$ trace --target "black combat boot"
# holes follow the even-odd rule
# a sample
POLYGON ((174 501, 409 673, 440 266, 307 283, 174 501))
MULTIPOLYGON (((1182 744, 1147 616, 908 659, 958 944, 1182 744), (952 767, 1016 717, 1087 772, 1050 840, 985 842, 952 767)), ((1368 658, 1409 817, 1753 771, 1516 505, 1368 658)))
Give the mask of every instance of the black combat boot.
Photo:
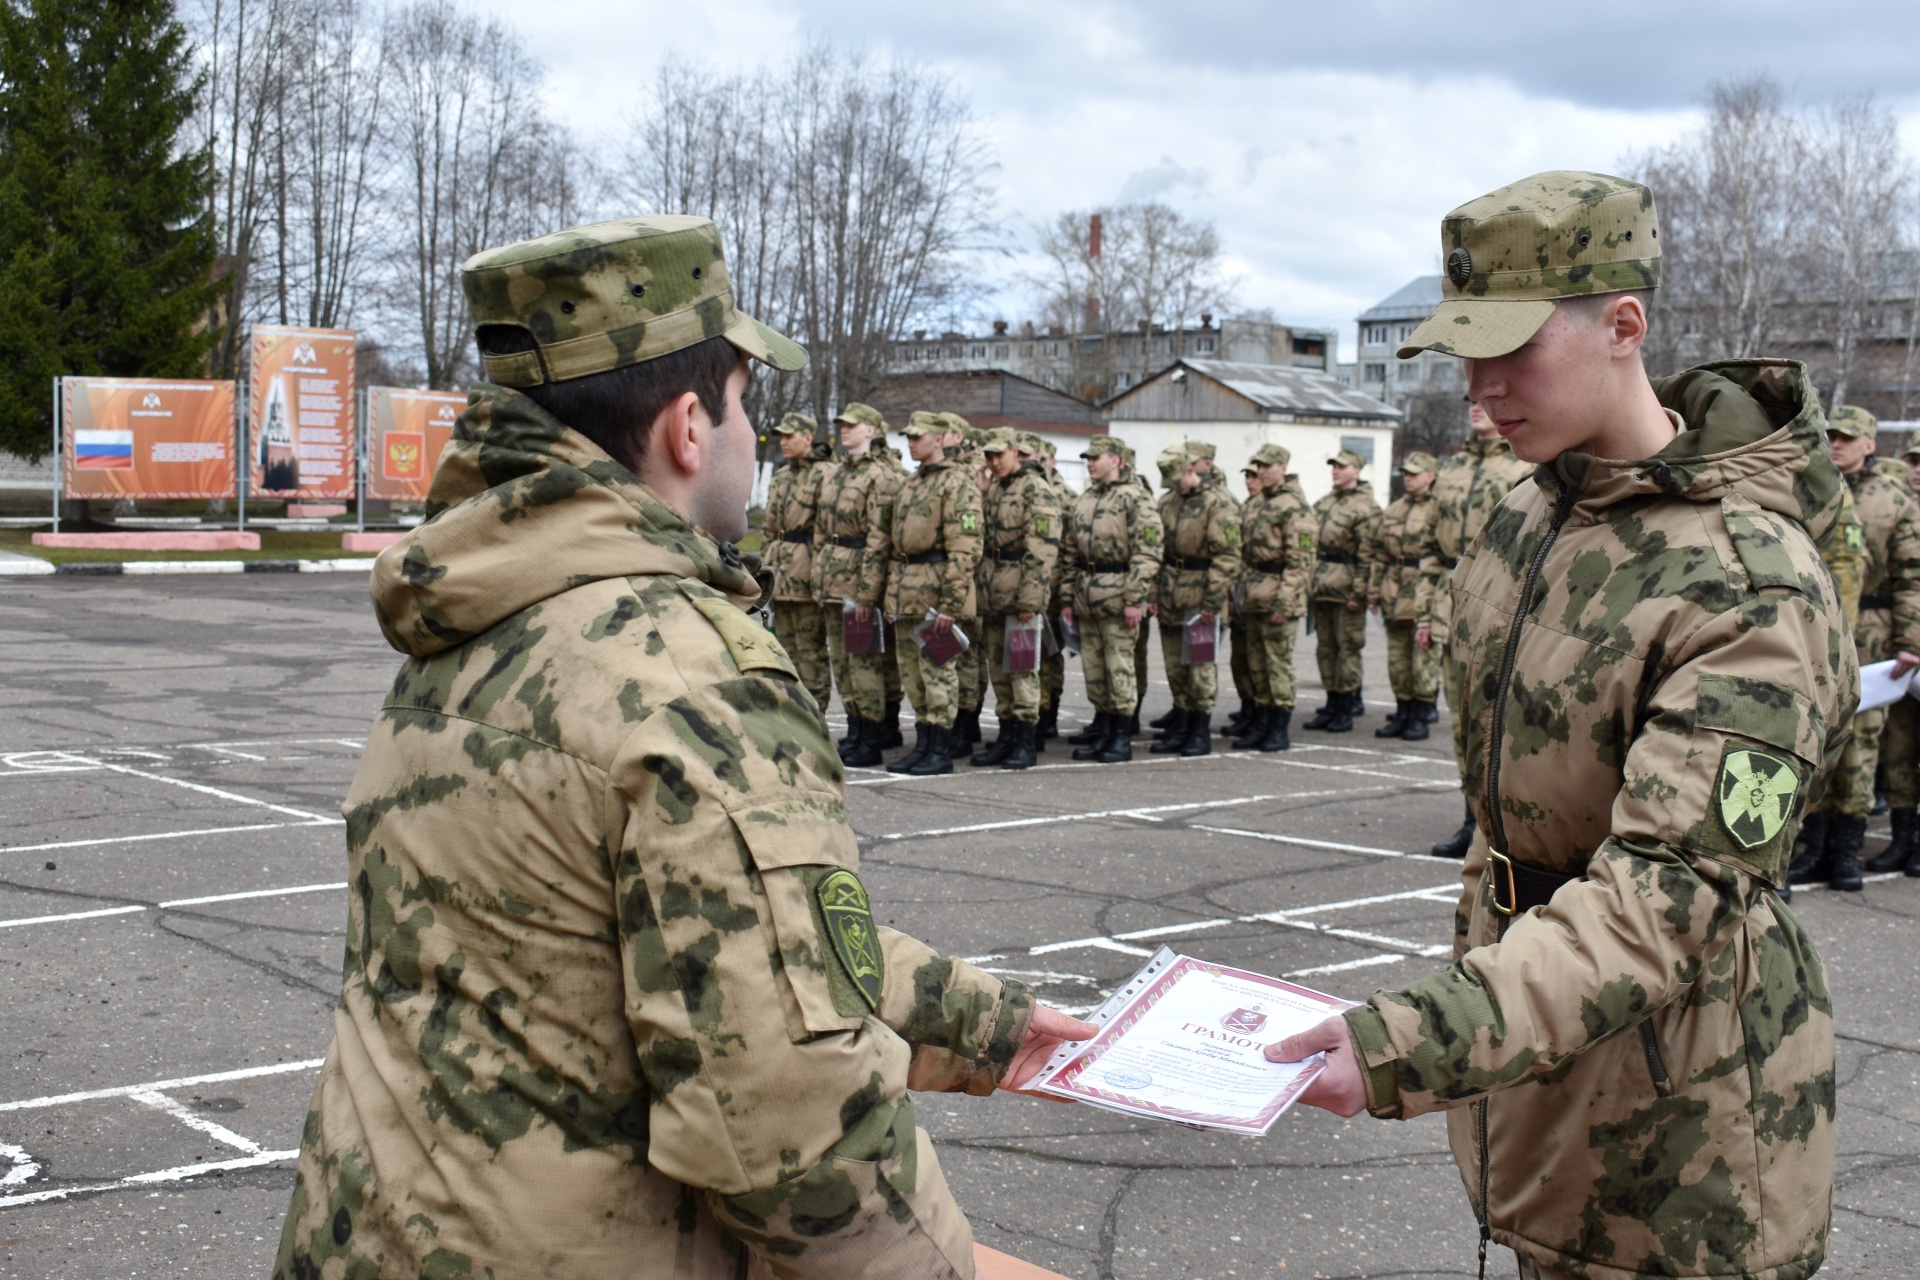
POLYGON ((1179 753, 1183 757, 1197 757, 1211 754, 1211 722, 1209 712, 1193 711, 1190 715, 1190 732, 1179 753))
POLYGON ((1410 703, 1404 699, 1396 702, 1396 710, 1381 727, 1374 730, 1374 737, 1383 739, 1400 737, 1410 712, 1410 703))
POLYGON ((1290 750, 1289 728, 1293 711, 1293 707, 1278 707, 1269 709, 1268 727, 1266 735, 1257 745, 1257 750, 1266 753, 1290 750))
POLYGON ((1337 707, 1341 704, 1343 695, 1328 692, 1325 696, 1326 702, 1301 727, 1310 730, 1325 730, 1337 715, 1337 707))
POLYGON ((1128 717, 1117 715, 1113 719, 1114 731, 1101 745, 1099 752, 1094 758, 1101 763, 1117 763, 1130 761, 1132 757, 1131 736, 1128 730, 1128 717))
POLYGON ((882 750, 891 749, 902 746, 903 742, 899 717, 901 704, 897 701, 889 701, 884 704, 884 717, 879 723, 881 727, 880 738, 876 745, 882 750))
POLYGON ((993 743, 970 757, 969 763, 977 768, 1001 765, 1014 749, 1013 733, 1019 722, 1004 716, 1000 722, 998 733, 993 743))
POLYGON ((1008 727, 1014 732, 1013 744, 1001 764, 1002 769, 1022 770, 1034 767, 1037 762, 1038 739, 1037 724, 1017 721, 1009 721, 1008 727))
POLYGON ((1827 849, 1830 860, 1828 884, 1834 890, 1851 892, 1861 890, 1864 886, 1861 873, 1860 856, 1864 841, 1868 819, 1864 816, 1858 817, 1836 816, 1830 821, 1827 839, 1827 849))
POLYGON ((854 743, 858 736, 859 719, 850 708, 845 708, 847 721, 847 733, 836 740, 836 748, 844 759, 847 750, 854 743))
POLYGON ((1116 716, 1106 712, 1097 712, 1093 721, 1082 734, 1073 735, 1067 741, 1083 743, 1072 752, 1072 759, 1078 761, 1092 761, 1097 759, 1105 744, 1115 731, 1116 716))
POLYGON ((932 728, 926 721, 915 721, 915 745, 909 753, 886 766, 888 772, 902 774, 912 773, 915 768, 927 755, 931 749, 932 728))
POLYGON ((911 776, 932 776, 953 773, 953 754, 964 751, 964 746, 957 731, 951 726, 931 726, 928 732, 929 744, 926 754, 906 771, 911 776))
POLYGON ((1422 703, 1423 709, 1422 721, 1430 725, 1438 722, 1439 716, 1436 700, 1428 700, 1422 703))
POLYGON ((1123 717, 1123 727, 1130 736, 1137 736, 1142 732, 1139 714, 1144 702, 1145 695, 1143 690, 1137 697, 1135 706, 1130 717, 1123 717))
POLYGON ((1171 739, 1183 740, 1187 732, 1188 712, 1177 705, 1168 714, 1165 725, 1152 735, 1156 743, 1171 739))
POLYGON ((1864 871, 1877 874, 1905 871, 1913 861, 1916 848, 1916 820, 1920 815, 1920 810, 1895 808, 1890 810, 1891 840, 1884 850, 1864 864, 1864 871))
POLYGON ((1224 736, 1231 738, 1241 736, 1248 721, 1258 710, 1256 703, 1244 699, 1240 701, 1238 709, 1228 716, 1222 731, 1224 736))
POLYGON ((854 730, 854 739, 842 756, 843 762, 847 767, 874 768, 882 765, 883 757, 879 744, 882 728, 881 721, 855 717, 851 720, 854 730))
POLYGON ((1177 705, 1167 712, 1146 722, 1147 726, 1157 731, 1164 730, 1170 727, 1182 715, 1177 705))
POLYGON ((1041 710, 1037 726, 1037 735, 1035 745, 1036 751, 1044 751, 1044 743, 1058 736, 1058 713, 1059 699, 1055 697, 1047 702, 1041 710))
POLYGON ((1827 879, 1830 865, 1828 845, 1832 816, 1825 811, 1807 815, 1803 820, 1795 844, 1795 854, 1789 866, 1787 880, 1788 885, 1816 883, 1827 879))
POLYGON ((956 746, 961 750, 984 740, 979 726, 980 708, 958 710, 955 723, 952 727, 956 737, 956 746))
POLYGON ((1267 735, 1274 713, 1274 709, 1260 704, 1255 708, 1253 713, 1243 724, 1239 733, 1233 737, 1230 745, 1235 750, 1244 750, 1253 749, 1267 735))
POLYGON ((1352 732, 1354 725, 1354 719, 1359 703, 1359 693, 1338 693, 1333 695, 1336 711, 1325 727, 1327 732, 1332 733, 1352 732))
POLYGON ((1430 852, 1432 856, 1460 860, 1465 859, 1476 832, 1477 822, 1469 806, 1466 810, 1463 824, 1453 835, 1431 847, 1430 852))
POLYGON ((1416 700, 1409 703, 1409 714, 1403 722, 1399 737, 1405 741, 1424 741, 1430 737, 1428 711, 1434 706, 1431 702, 1416 700))
POLYGON ((1177 713, 1178 718, 1164 730, 1150 748, 1151 754, 1174 754, 1182 751, 1192 735, 1197 714, 1181 708, 1177 713))

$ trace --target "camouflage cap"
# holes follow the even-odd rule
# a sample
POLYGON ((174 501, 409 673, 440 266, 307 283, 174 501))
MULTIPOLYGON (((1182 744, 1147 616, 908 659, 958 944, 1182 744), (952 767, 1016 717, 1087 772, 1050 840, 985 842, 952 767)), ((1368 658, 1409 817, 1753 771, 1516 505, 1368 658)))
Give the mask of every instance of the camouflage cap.
POLYGON ((814 435, 817 429, 817 423, 811 416, 797 412, 788 412, 773 429, 776 434, 785 435, 804 433, 810 436, 814 435))
POLYGON ((906 425, 901 429, 901 433, 909 438, 916 438, 930 433, 944 435, 948 428, 945 415, 929 411, 921 410, 912 412, 906 425))
POLYGON ((1904 451, 1902 456, 1907 459, 1920 459, 1920 435, 1915 435, 1910 441, 1904 451))
POLYGON ((476 253, 462 265, 462 284, 475 326, 509 325, 528 330, 537 345, 534 351, 481 355, 485 379, 505 387, 524 387, 574 379, 657 358, 719 336, 746 354, 783 371, 804 368, 809 357, 801 346, 736 310, 717 228, 705 217, 669 215, 623 219, 576 228, 476 253))
POLYGON ((1184 457, 1189 461, 1204 460, 1210 461, 1214 459, 1217 451, 1213 443, 1198 440, 1188 439, 1183 444, 1184 457))
POLYGON ((1327 460, 1330 466, 1348 466, 1358 469, 1366 466, 1366 461, 1358 453, 1348 450, 1342 450, 1327 460))
POLYGON ((985 431, 980 446, 983 453, 995 454, 1016 448, 1015 433, 1009 428, 1002 427, 985 431))
POLYGON ((960 432, 972 444, 972 437, 967 434, 974 431, 969 422, 959 414, 950 412, 945 412, 935 415, 944 423, 944 429, 949 432, 960 432))
POLYGON ((1259 469, 1257 464, 1250 461, 1240 470, 1243 477, 1257 477, 1259 469))
POLYGON ((1252 455, 1251 463, 1257 466, 1276 465, 1286 466, 1290 463, 1291 457, 1290 451, 1283 446, 1276 443, 1270 443, 1263 446, 1252 455))
POLYGON ((887 423, 879 411, 861 402, 851 402, 843 407, 836 416, 834 422, 841 424, 867 425, 884 434, 887 430, 887 423))
POLYGON ((1036 432, 1025 431, 1015 433, 1016 445, 1023 455, 1032 456, 1037 456, 1045 452, 1050 456, 1050 452, 1036 432))
POLYGON ((1052 442, 1041 438, 1039 440, 1040 452, 1046 457, 1050 459, 1057 459, 1057 446, 1052 442))
POLYGON ((1657 214, 1651 190, 1630 180, 1588 172, 1556 171, 1538 174, 1464 204, 1443 218, 1441 251, 1446 255, 1442 303, 1396 352, 1403 360, 1426 350, 1475 359, 1493 358, 1516 350, 1535 334, 1563 298, 1656 288, 1662 282, 1657 214))
POLYGON ((1851 438, 1876 435, 1878 430, 1877 416, 1856 405, 1841 405, 1828 414, 1828 432, 1851 438))
POLYGON ((1130 468, 1135 466, 1136 462, 1135 450, 1123 442, 1120 446, 1120 453, 1125 465, 1130 468))
POLYGON ((1156 456, 1156 465, 1166 483, 1171 483, 1185 468, 1187 460, 1184 450, 1181 446, 1169 446, 1156 456))
POLYGON ((1107 435, 1096 435, 1090 440, 1086 449, 1082 452, 1081 456, 1088 459, 1109 454, 1124 456, 1124 447, 1118 438, 1107 435))
POLYGON ((1420 450, 1408 454, 1402 460, 1398 469, 1402 475, 1415 475, 1435 472, 1438 468, 1438 460, 1431 454, 1420 450))

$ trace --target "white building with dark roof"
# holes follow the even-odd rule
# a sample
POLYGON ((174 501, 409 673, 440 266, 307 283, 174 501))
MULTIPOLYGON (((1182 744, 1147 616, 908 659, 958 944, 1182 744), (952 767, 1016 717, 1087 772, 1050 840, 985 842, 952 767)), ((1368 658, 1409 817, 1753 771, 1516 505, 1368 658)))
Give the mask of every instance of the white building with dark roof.
POLYGON ((1393 353, 1442 300, 1442 276, 1436 275, 1417 278, 1357 317, 1358 343, 1354 377, 1356 390, 1399 407, 1416 394, 1464 394, 1465 386, 1459 359, 1426 351, 1410 360, 1401 361, 1393 353))

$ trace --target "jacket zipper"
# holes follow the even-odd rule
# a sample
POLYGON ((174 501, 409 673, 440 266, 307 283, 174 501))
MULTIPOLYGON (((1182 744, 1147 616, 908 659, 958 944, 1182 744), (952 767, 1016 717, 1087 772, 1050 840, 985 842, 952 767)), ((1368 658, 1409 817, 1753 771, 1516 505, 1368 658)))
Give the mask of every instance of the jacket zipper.
POLYGON ((1671 1096, 1674 1092, 1674 1087, 1667 1067, 1662 1056, 1651 1017, 1641 1022, 1638 1028, 1650 1074, 1657 1093, 1661 1097, 1671 1096))

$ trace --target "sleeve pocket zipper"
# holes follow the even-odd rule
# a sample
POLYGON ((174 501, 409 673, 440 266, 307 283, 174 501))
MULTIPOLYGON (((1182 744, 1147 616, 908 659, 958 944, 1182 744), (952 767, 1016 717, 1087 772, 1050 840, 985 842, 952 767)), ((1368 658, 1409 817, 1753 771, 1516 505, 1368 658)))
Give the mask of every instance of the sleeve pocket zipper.
POLYGON ((1656 1093, 1662 1097, 1672 1096, 1675 1090, 1671 1076, 1662 1056, 1652 1019, 1641 1021, 1638 1028, 1647 1064, 1656 1093))

